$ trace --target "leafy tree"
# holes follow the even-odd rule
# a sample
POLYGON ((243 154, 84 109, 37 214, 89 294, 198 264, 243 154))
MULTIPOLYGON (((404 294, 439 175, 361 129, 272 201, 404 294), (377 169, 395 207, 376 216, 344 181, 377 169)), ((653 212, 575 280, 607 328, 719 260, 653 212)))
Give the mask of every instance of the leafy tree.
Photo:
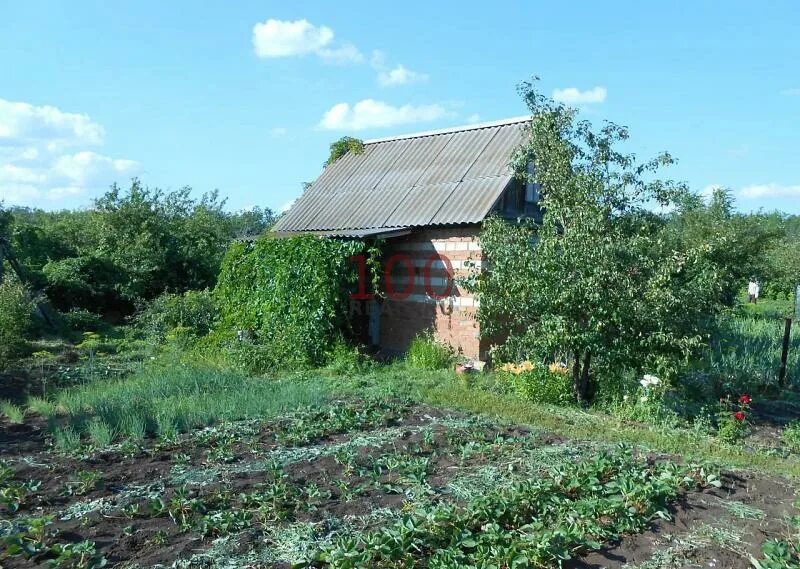
POLYGON ((34 287, 44 289, 54 305, 63 310, 82 308, 105 313, 129 314, 142 300, 149 300, 166 291, 177 293, 214 287, 223 255, 232 239, 259 235, 273 222, 272 210, 256 208, 247 212, 229 213, 217 192, 203 194, 199 199, 193 198, 189 187, 169 192, 147 187, 134 179, 127 190, 115 185, 88 210, 52 212, 17 207, 3 214, 14 249, 34 287))
POLYGON ((509 338, 496 354, 504 359, 567 357, 572 363, 572 379, 576 398, 582 403, 588 402, 593 392, 594 369, 622 367, 668 369, 677 357, 686 356, 703 343, 718 286, 712 269, 697 250, 674 250, 664 235, 664 222, 647 208, 653 205, 670 206, 689 195, 682 185, 655 179, 653 173, 674 161, 667 153, 642 163, 616 148, 629 137, 627 129, 609 122, 596 131, 589 122, 577 120, 576 112, 541 95, 532 81, 519 88, 532 114, 528 143, 515 156, 517 172, 527 172, 528 161, 535 163, 532 174, 521 174, 539 186, 544 215, 541 226, 511 225, 493 218, 485 225, 482 241, 489 267, 479 283, 481 331, 490 337, 509 338))
POLYGON ((34 305, 28 290, 21 284, 10 278, 5 278, 0 284, 0 369, 4 369, 19 350, 31 325, 34 305))
POLYGON ((783 229, 767 216, 735 213, 733 197, 728 189, 716 188, 706 205, 698 196, 681 202, 671 220, 670 227, 672 235, 678 242, 675 246, 681 248, 692 248, 700 250, 707 261, 714 267, 720 282, 720 302, 727 306, 733 306, 738 292, 753 276, 763 280, 767 274, 772 272, 767 253, 783 233, 783 229))
POLYGON ((330 155, 324 164, 325 168, 349 152, 353 154, 362 154, 364 151, 364 144, 362 140, 347 136, 345 136, 331 143, 330 148, 330 155))

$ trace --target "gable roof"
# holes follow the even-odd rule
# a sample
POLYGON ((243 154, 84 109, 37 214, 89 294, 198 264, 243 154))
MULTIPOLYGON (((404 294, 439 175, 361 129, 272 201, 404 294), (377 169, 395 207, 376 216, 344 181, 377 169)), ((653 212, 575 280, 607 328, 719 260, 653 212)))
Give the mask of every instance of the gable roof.
POLYGON ((317 232, 329 234, 354 235, 408 227, 481 222, 514 177, 509 164, 513 152, 523 140, 525 125, 531 117, 519 117, 514 119, 366 141, 362 154, 348 153, 324 169, 319 177, 272 228, 278 232, 317 232))

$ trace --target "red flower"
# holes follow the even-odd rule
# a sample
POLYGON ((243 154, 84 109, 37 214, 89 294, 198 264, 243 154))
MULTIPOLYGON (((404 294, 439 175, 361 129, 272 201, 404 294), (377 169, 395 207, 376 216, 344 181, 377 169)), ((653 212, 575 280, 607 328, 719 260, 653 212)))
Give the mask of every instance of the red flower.
POLYGON ((743 404, 748 405, 751 403, 751 397, 748 395, 743 395, 739 398, 739 402, 743 404))
POLYGON ((745 414, 741 411, 737 411, 734 415, 735 420, 740 422, 744 420, 745 418, 745 414))

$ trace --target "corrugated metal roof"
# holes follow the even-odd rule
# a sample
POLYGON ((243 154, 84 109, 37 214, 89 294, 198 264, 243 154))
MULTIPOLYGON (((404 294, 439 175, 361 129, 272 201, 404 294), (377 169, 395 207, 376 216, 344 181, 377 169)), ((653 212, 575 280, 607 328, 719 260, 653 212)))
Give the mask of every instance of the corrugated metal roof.
POLYGON ((353 234, 369 230, 481 222, 513 178, 509 163, 513 150, 523 142, 525 124, 530 118, 519 118, 511 120, 366 142, 364 152, 357 155, 348 153, 322 171, 320 176, 273 228, 279 232, 301 232, 306 231, 353 234))

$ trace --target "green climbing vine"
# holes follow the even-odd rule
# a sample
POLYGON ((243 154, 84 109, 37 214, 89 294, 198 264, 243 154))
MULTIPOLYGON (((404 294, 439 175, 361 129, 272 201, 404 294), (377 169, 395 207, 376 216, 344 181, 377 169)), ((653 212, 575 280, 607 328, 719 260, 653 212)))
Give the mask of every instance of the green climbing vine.
POLYGON ((366 245, 362 241, 329 239, 308 235, 287 238, 263 237, 253 243, 235 243, 226 254, 214 296, 220 315, 216 335, 244 367, 256 371, 299 366, 311 366, 323 363, 325 354, 348 327, 349 293, 355 288, 358 273, 350 258, 364 251, 366 245))

